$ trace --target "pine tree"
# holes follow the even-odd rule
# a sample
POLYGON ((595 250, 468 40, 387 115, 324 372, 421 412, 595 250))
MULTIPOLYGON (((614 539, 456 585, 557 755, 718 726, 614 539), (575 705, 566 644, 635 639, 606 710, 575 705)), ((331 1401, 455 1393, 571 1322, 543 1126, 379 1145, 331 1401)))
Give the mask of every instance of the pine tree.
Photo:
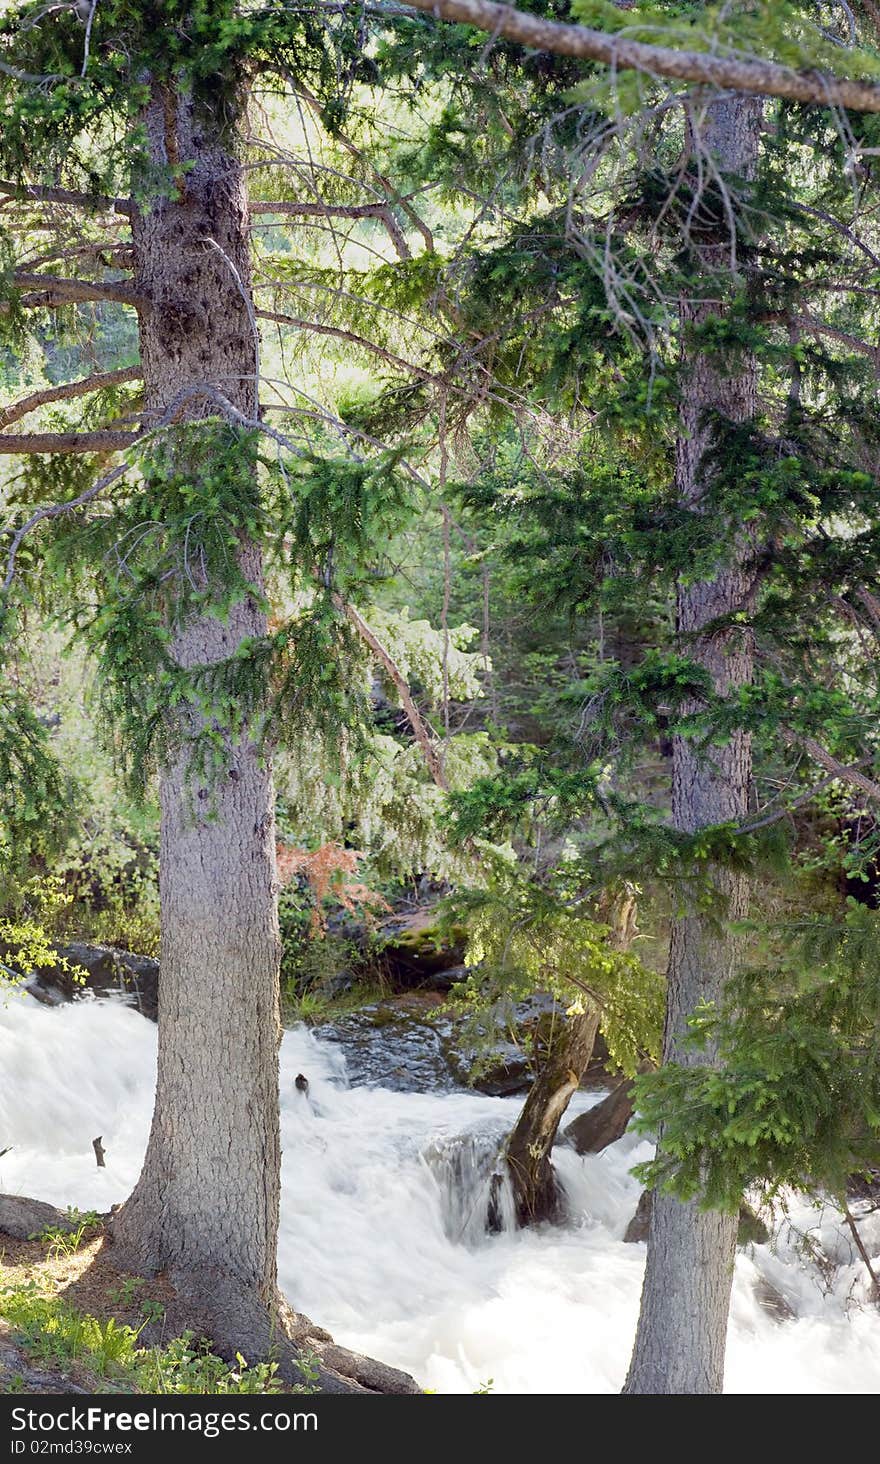
MULTIPOLYGON (((296 1338, 306 1330, 277 1291, 276 1262, 280 1172, 278 1091, 279 945, 270 739, 271 702, 291 701, 290 680, 279 687, 278 648, 311 664, 313 681, 326 687, 332 640, 345 640, 344 617, 333 609, 334 576, 313 614, 276 631, 269 625, 264 566, 267 543, 313 533, 322 492, 345 496, 330 466, 315 460, 311 514, 288 500, 286 514, 269 521, 259 443, 269 440, 297 465, 310 454, 261 421, 259 343, 251 276, 251 214, 242 155, 253 73, 276 74, 295 59, 301 74, 337 81, 335 52, 355 58, 357 25, 325 26, 274 5, 257 12, 232 3, 131 4, 107 0, 83 16, 75 5, 15 7, 0 23, 4 219, 19 222, 3 234, 9 262, 3 308, 14 344, 43 312, 123 304, 137 314, 137 363, 24 399, 3 413, 7 427, 48 402, 86 399, 94 428, 4 435, 0 447, 7 455, 47 454, 58 502, 41 504, 44 475, 32 470, 23 497, 38 501, 11 536, 6 567, 7 634, 14 608, 10 595, 34 581, 32 546, 47 529, 60 531, 42 546, 59 575, 71 574, 71 554, 82 553, 99 594, 88 632, 103 659, 111 717, 135 764, 157 760, 160 772, 162 951, 158 1085, 154 1119, 141 1179, 113 1223, 119 1258, 137 1273, 169 1272, 178 1294, 182 1322, 197 1321, 226 1355, 265 1356, 273 1345, 296 1377, 296 1338), (105 422, 121 383, 143 380, 142 398, 121 408, 136 430, 105 422), (41 254, 31 268, 15 257, 27 239, 21 219, 39 227, 41 254)), ((413 1391, 411 1380, 335 1350, 334 1365, 378 1390, 413 1391)), ((348 462, 339 471, 356 497, 371 472, 348 462)), ((301 561, 311 581, 321 565, 319 544, 309 540, 301 561)), ((294 678, 296 702, 317 708, 305 675, 294 678)), ((346 1392, 360 1387, 322 1370, 322 1387, 346 1392)), ((362 492, 357 514, 370 515, 362 492)))

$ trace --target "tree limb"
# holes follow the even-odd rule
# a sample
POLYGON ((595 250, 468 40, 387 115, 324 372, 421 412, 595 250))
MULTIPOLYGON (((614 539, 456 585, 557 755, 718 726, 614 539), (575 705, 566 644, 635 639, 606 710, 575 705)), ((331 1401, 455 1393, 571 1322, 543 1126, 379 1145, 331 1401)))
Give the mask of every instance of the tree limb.
POLYGON ((856 353, 864 355, 873 361, 876 368, 880 369, 880 346, 876 346, 813 316, 807 312, 799 316, 799 323, 811 333, 826 336, 843 344, 856 353))
POLYGON ((855 766, 843 764, 814 739, 808 736, 796 733, 783 726, 780 730, 783 740, 789 746, 800 748, 836 778, 858 789, 874 802, 880 802, 880 783, 863 775, 855 766))
POLYGON ((438 383, 443 379, 427 369, 410 362, 372 341, 355 333, 345 329, 273 311, 258 309, 254 312, 258 318, 270 321, 349 342, 378 356, 390 364, 412 373, 421 379, 438 383))
POLYGON ((142 368, 138 365, 109 372, 101 373, 67 384, 40 390, 0 410, 0 429, 4 429, 40 407, 58 401, 75 399, 103 389, 131 381, 142 379, 142 368))
POLYGON ((16 455, 98 453, 123 450, 138 440, 139 434, 98 429, 90 432, 77 432, 29 434, 0 434, 0 456, 16 455))
POLYGON ((132 201, 121 198, 108 198, 51 186, 17 184, 7 180, 0 180, 0 194, 23 201, 47 202, 84 208, 94 212, 107 211, 131 216, 133 210, 132 201))
POLYGON ((7 593, 13 581, 17 554, 21 544, 28 533, 40 522, 58 517, 90 502, 120 477, 127 470, 127 464, 122 463, 116 467, 77 497, 67 502, 43 507, 35 511, 15 533, 7 557, 6 570, 2 587, 3 594, 7 593))
POLYGON ((837 77, 828 73, 791 69, 777 62, 685 50, 645 43, 582 26, 551 21, 490 0, 407 0, 407 7, 427 13, 438 20, 465 24, 532 49, 604 64, 618 70, 633 70, 659 77, 821 106, 840 106, 858 112, 880 113, 880 86, 872 82, 837 77))
POLYGON ((108 300, 131 305, 143 309, 149 306, 148 300, 123 281, 103 283, 58 277, 23 271, 14 271, 13 282, 17 288, 23 288, 53 297, 58 297, 64 301, 83 301, 108 300))
POLYGON ((341 596, 333 594, 334 605, 344 614, 358 634, 372 651, 383 666, 394 684, 415 738, 423 753, 427 767, 435 784, 443 791, 448 791, 448 786, 439 755, 423 719, 412 697, 408 683, 388 651, 352 605, 344 601, 341 596))
POLYGON ((374 203, 359 205, 333 205, 319 202, 271 201, 257 201, 249 205, 250 214, 275 214, 302 217, 357 219, 376 219, 384 224, 400 258, 410 258, 410 252, 401 229, 394 217, 388 204, 374 203))

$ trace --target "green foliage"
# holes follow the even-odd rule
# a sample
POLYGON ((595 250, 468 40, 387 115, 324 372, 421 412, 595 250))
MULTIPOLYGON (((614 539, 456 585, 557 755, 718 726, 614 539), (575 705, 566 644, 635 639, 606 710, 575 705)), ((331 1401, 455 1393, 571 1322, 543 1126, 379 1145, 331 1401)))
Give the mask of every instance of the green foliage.
MULTIPOLYGON (((236 1354, 236 1365, 231 1367, 210 1351, 210 1344, 198 1341, 192 1332, 186 1332, 162 1348, 150 1349, 136 1358, 136 1377, 139 1390, 147 1393, 216 1395, 221 1394, 271 1394, 283 1391, 281 1382, 277 1377, 277 1363, 261 1362, 250 1366, 240 1354, 236 1354)), ((289 1391, 307 1392, 312 1390, 301 1385, 289 1391)))
POLYGON ((63 848, 70 833, 76 810, 75 791, 52 754, 45 728, 20 692, 10 684, 0 668, 0 873, 8 878, 26 871, 32 858, 49 858, 63 848))
POLYGON ((513 863, 494 858, 485 888, 456 896, 452 906, 456 919, 464 922, 467 932, 466 961, 471 970, 456 994, 476 1031, 486 1025, 487 1014, 499 1026, 508 1025, 513 1004, 540 991, 553 995, 567 1010, 580 1011, 591 1005, 598 1007, 601 1029, 614 1064, 631 1077, 644 1056, 658 1051, 663 1009, 663 982, 635 953, 615 948, 613 927, 596 917, 595 903, 583 891, 566 896, 564 888, 541 888, 519 875, 513 863))
POLYGON ((95 1210, 83 1213, 72 1207, 68 1207, 66 1214, 69 1224, 65 1226, 49 1226, 32 1238, 38 1239, 48 1245, 48 1257, 58 1259, 63 1257, 68 1258, 76 1254, 84 1238, 90 1238, 100 1223, 100 1218, 95 1210))
POLYGON ((52 969, 63 973, 75 984, 84 984, 86 972, 57 953, 53 940, 53 931, 74 899, 72 895, 55 875, 31 878, 8 893, 15 896, 0 920, 0 992, 6 986, 16 986, 34 969, 52 969))
POLYGON ((706 1206, 735 1210, 748 1186, 822 1188, 844 1197, 849 1175, 876 1162, 880 1137, 880 970, 877 959, 878 914, 851 903, 843 923, 814 918, 781 933, 789 946, 778 968, 748 971, 730 990, 722 1008, 700 1008, 690 1021, 695 1065, 670 1064, 638 1080, 638 1127, 648 1133, 662 1123, 662 1145, 655 1160, 639 1168, 639 1177, 687 1199, 697 1197, 706 1206), (718 1052, 719 1065, 699 1061, 706 1047, 718 1052))
POLYGON ((250 1364, 238 1353, 232 1368, 212 1352, 210 1344, 187 1331, 161 1347, 143 1348, 138 1341, 146 1321, 136 1328, 111 1318, 103 1320, 77 1310, 60 1297, 43 1293, 38 1282, 33 1281, 0 1288, 0 1316, 9 1324, 14 1340, 38 1362, 63 1370, 75 1363, 111 1389, 158 1394, 232 1394, 313 1393, 317 1373, 306 1357, 302 1361, 303 1382, 286 1388, 278 1377, 278 1363, 267 1361, 250 1364))

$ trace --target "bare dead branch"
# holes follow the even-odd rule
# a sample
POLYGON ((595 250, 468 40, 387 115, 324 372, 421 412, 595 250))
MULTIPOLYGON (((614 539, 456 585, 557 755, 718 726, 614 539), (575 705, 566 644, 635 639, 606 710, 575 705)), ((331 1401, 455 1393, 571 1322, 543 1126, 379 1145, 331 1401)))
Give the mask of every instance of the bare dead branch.
POLYGON ((465 24, 532 49, 597 62, 621 70, 633 70, 658 77, 826 107, 837 106, 859 112, 880 113, 880 85, 866 81, 837 77, 832 74, 792 69, 773 61, 693 51, 645 43, 581 26, 551 21, 490 0, 407 0, 408 7, 428 14, 439 20, 465 24))
POLYGON ((56 187, 37 185, 24 185, 5 180, 0 180, 0 194, 23 201, 47 202, 86 209, 91 212, 108 212, 129 215, 134 211, 132 201, 122 198, 108 198, 56 187))
POLYGON ((137 434, 98 429, 90 432, 78 432, 27 434, 0 434, 0 456, 52 454, 101 453, 123 450, 135 442, 138 438, 137 434))
POLYGON ((872 1299, 880 1304, 880 1279, 874 1269, 869 1255, 859 1232, 856 1221, 851 1212, 848 1205, 844 1204, 843 1213, 857 1250, 870 1278, 872 1299))
POLYGON ((65 303, 71 301, 113 301, 145 309, 149 307, 149 301, 123 281, 103 283, 73 279, 15 270, 13 281, 16 286, 59 299, 65 303))
POLYGON ((67 384, 40 390, 0 410, 0 429, 4 429, 40 407, 54 402, 74 399, 127 382, 142 379, 142 370, 139 365, 98 374, 67 384))

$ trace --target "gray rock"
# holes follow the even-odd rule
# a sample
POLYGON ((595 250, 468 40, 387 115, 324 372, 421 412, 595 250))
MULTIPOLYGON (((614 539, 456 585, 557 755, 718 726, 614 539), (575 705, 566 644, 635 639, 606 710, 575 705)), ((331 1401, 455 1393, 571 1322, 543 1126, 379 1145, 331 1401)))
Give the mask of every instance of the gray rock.
POLYGON ((79 1222, 50 1204, 25 1197, 10 1195, 0 1195, 0 1232, 21 1240, 27 1240, 51 1227, 67 1232, 77 1230, 79 1222))
POLYGON ((52 1005, 76 999, 88 991, 96 995, 121 993, 128 997, 143 1015, 155 1021, 158 1014, 159 961, 153 958, 109 947, 78 942, 57 948, 59 956, 87 972, 84 986, 74 981, 70 973, 58 967, 39 968, 29 974, 25 987, 38 1000, 52 1005))
POLYGON ((434 1026, 410 1011, 395 1007, 392 1003, 378 1003, 316 1028, 316 1036, 341 1047, 345 1057, 349 1079, 353 1086, 383 1087, 402 1092, 449 1092, 460 1086, 452 1072, 439 1036, 434 1026))
POLYGON ((653 1192, 645 1189, 640 1196, 636 1211, 629 1223, 623 1237, 625 1243, 639 1243, 647 1241, 650 1224, 653 1196, 653 1192))
POLYGON ((450 992, 457 984, 462 983, 467 979, 469 968, 465 965, 459 964, 440 971, 427 972, 421 984, 422 989, 444 993, 450 992))

